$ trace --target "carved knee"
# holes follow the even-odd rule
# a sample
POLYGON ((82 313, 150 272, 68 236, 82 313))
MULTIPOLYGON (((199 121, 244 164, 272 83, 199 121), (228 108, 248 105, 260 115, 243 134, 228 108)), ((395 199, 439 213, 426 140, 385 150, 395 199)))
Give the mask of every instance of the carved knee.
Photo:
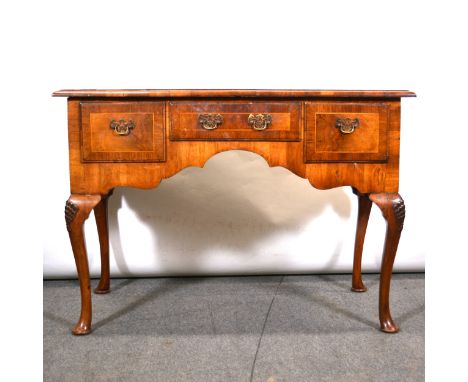
POLYGON ((393 225, 400 231, 402 230, 405 218, 405 205, 404 201, 401 196, 397 193, 382 193, 378 194, 370 194, 369 197, 381 210, 384 217, 387 221, 393 225))

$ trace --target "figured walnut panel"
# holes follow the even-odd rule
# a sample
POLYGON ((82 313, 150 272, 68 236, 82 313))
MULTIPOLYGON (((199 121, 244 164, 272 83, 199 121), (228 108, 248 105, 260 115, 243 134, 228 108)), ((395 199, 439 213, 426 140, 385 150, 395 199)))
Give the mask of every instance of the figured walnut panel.
MULTIPOLYGON (((106 194, 114 187, 123 186, 147 189, 156 187, 161 181, 174 175, 186 167, 193 166, 203 167, 206 161, 218 153, 230 150, 245 150, 261 155, 270 166, 281 166, 288 169, 300 177, 308 179, 315 188, 326 189, 343 186, 353 186, 362 193, 381 192, 398 192, 399 162, 400 106, 400 100, 385 101, 389 112, 389 121, 387 134, 388 158, 386 162, 361 163, 355 162, 342 162, 304 163, 304 142, 300 141, 283 142, 275 141, 171 141, 167 133, 166 138, 167 161, 162 163, 133 163, 117 162, 111 163, 81 162, 80 123, 80 100, 68 99, 68 114, 71 192, 78 194, 106 194)), ((166 104, 166 124, 169 124, 169 102, 166 104)), ((350 99, 342 101, 349 104, 350 99)), ((311 99, 307 102, 317 102, 311 99)))
POLYGON ((388 158, 387 141, 388 119, 388 106, 384 103, 347 103, 326 102, 322 103, 306 103, 306 111, 305 158, 306 162, 385 162, 388 158))
POLYGON ((159 162, 165 160, 165 139, 164 102, 81 102, 81 129, 82 152, 81 158, 83 162, 159 162))
POLYGON ((301 137, 302 124, 301 107, 301 102, 219 102, 201 101, 197 102, 191 101, 170 102, 170 140, 233 141, 299 141, 301 137), (255 130, 249 122, 249 116, 254 118, 259 115, 268 117, 271 122, 267 124, 265 130, 255 130), (205 128, 200 121, 200 116, 205 120, 209 117, 217 117, 217 123, 212 126, 208 123, 205 128))

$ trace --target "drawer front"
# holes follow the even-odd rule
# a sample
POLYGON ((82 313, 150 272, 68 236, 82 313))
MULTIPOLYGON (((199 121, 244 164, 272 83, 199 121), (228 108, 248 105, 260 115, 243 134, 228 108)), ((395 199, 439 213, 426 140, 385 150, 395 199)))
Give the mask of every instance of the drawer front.
POLYGON ((254 141, 299 141, 301 137, 301 102, 215 102, 211 101, 199 102, 181 102, 170 102, 170 140, 239 141, 245 140, 254 141))
POLYGON ((306 103, 306 123, 305 162, 385 162, 388 158, 387 150, 388 106, 384 103, 306 103))
POLYGON ((164 119, 164 102, 81 102, 81 126, 82 162, 160 162, 165 160, 164 119))

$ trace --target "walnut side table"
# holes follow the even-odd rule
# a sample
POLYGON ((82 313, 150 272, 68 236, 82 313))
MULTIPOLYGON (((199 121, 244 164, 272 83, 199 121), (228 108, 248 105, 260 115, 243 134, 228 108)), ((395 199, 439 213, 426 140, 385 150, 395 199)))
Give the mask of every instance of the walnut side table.
POLYGON ((107 201, 115 187, 124 186, 147 189, 156 187, 162 179, 169 178, 187 166, 202 166, 212 155, 227 150, 247 150, 261 155, 270 166, 283 166, 299 176, 308 179, 314 188, 327 189, 343 186, 351 186, 358 199, 359 206, 351 290, 358 292, 367 291, 361 279, 361 258, 365 234, 372 202, 380 208, 387 225, 380 277, 379 314, 381 331, 394 334, 398 329, 391 316, 389 306, 389 293, 393 265, 405 216, 405 205, 398 192, 399 176, 400 104, 402 97, 413 97, 414 93, 407 91, 262 90, 59 90, 52 95, 68 97, 68 124, 70 179, 71 193, 65 207, 65 218, 76 263, 81 293, 81 316, 71 332, 79 336, 91 332, 92 309, 89 271, 83 226, 92 209, 95 214, 101 249, 101 279, 94 293, 108 293, 110 285, 107 201))

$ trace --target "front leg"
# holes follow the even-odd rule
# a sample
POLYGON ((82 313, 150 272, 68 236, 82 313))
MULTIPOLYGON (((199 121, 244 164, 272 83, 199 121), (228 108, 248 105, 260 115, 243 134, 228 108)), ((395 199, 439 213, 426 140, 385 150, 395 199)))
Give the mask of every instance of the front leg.
POLYGON ((393 266, 405 217, 405 205, 403 200, 398 193, 381 193, 377 194, 370 194, 369 198, 381 209, 383 215, 387 222, 387 228, 382 260, 380 281, 379 300, 379 316, 382 331, 389 333, 395 333, 399 331, 398 327, 394 322, 390 314, 389 301, 390 284, 391 280, 393 266))
POLYGON ((79 279, 81 295, 81 314, 79 319, 72 331, 73 334, 78 335, 88 334, 91 330, 92 308, 91 304, 90 281, 88 262, 84 232, 84 223, 93 208, 98 204, 101 199, 101 195, 84 195, 72 194, 66 203, 65 210, 65 218, 77 269, 79 279))

